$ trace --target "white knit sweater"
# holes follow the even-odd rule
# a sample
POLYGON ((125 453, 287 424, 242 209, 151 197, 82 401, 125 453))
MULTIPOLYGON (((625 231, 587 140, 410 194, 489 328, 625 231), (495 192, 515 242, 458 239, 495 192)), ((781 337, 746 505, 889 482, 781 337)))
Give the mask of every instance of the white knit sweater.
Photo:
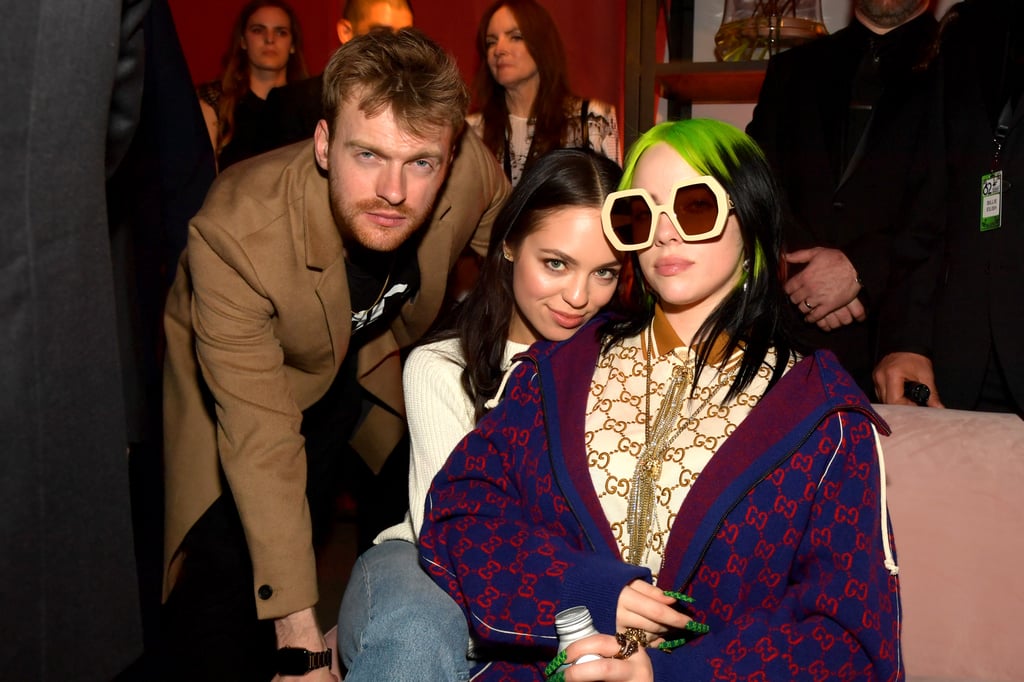
MULTIPOLYGON (((461 385, 460 378, 464 363, 457 339, 449 339, 415 348, 408 357, 403 370, 403 388, 410 436, 409 509, 403 522, 382 531, 374 540, 375 544, 383 541, 397 539, 415 543, 424 517, 424 506, 430 483, 454 448, 475 425, 473 406, 461 385)), ((512 357, 528 348, 525 344, 507 342, 501 366, 507 372, 510 367, 512 357)))

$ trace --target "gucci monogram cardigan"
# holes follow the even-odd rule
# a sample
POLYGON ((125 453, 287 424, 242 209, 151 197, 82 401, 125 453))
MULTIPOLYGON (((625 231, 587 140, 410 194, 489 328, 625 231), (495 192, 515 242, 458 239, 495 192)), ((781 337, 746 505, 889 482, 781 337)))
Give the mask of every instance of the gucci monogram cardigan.
MULTIPOLYGON (((899 587, 883 490, 884 471, 877 433, 889 430, 830 352, 818 352, 799 361, 764 397, 715 454, 684 501, 669 539, 658 586, 686 593, 696 601, 686 610, 711 631, 670 652, 649 649, 656 680, 901 680, 899 587)), ((555 654, 554 614, 573 605, 587 605, 600 632, 614 634, 616 602, 621 589, 633 579, 650 579, 650 570, 622 562, 590 480, 583 434, 586 397, 599 347, 595 322, 564 343, 535 345, 510 378, 503 400, 463 439, 431 485, 420 539, 421 561, 430 574, 464 609, 474 637, 492 660, 474 680, 544 680, 543 667, 555 654)))

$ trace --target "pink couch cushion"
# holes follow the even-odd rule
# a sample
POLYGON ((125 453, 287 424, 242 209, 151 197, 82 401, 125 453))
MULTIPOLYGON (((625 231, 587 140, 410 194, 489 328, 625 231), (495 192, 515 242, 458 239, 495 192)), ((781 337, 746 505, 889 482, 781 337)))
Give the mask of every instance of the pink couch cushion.
MULTIPOLYGON (((881 405, 876 407, 893 429, 893 436, 881 439, 887 468, 888 504, 895 533, 903 609, 903 654, 909 682, 978 682, 1024 680, 1024 536, 1019 527, 1024 518, 1024 421, 1011 415, 881 405)), ((335 650, 333 671, 338 674, 336 628, 327 633, 328 646, 335 650)))
POLYGON ((891 437, 882 439, 887 471, 888 502, 896 541, 903 609, 903 654, 909 679, 964 680, 1024 680, 1024 533, 1019 526, 1024 519, 1024 421, 1015 416, 898 406, 877 406, 894 431, 891 437))

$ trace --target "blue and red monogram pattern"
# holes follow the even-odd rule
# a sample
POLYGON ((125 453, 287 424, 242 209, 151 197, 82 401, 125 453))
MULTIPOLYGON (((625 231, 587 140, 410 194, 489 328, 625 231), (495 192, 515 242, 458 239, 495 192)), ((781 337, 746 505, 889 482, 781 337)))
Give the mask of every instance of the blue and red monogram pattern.
MULTIPOLYGON (((649 649, 656 680, 901 680, 899 584, 884 563, 882 528, 888 524, 880 503, 880 476, 873 429, 889 432, 832 354, 823 351, 800 361, 766 395, 716 453, 684 501, 670 535, 658 585, 695 598, 687 612, 710 626, 710 632, 669 653, 649 649)), ((503 401, 463 440, 433 483, 420 536, 422 561, 436 581, 461 604, 475 636, 495 660, 476 680, 543 680, 543 666, 555 653, 554 614, 567 606, 587 605, 600 632, 615 633, 615 606, 622 587, 636 578, 651 580, 648 569, 622 563, 588 474, 582 433, 586 397, 599 346, 594 334, 583 331, 568 341, 530 350, 531 358, 515 371, 503 401)))

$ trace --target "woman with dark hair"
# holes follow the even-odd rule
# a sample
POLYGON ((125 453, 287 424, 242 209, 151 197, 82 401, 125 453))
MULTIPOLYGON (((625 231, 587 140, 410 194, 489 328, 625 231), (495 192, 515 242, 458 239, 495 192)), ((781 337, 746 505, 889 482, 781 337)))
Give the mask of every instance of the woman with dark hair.
POLYGON ((600 210, 606 196, 616 187, 622 172, 613 161, 585 150, 561 149, 543 156, 526 172, 496 218, 478 283, 453 312, 448 327, 411 353, 404 366, 403 382, 410 439, 409 513, 403 523, 383 531, 355 565, 339 612, 338 651, 348 671, 345 681, 415 679, 432 680, 469 680, 471 661, 467 658, 469 632, 459 607, 420 569, 415 541, 423 518, 426 489, 452 449, 498 396, 501 382, 516 355, 538 340, 567 340, 612 300, 618 288, 620 258, 602 233, 600 210))
POLYGON ((476 112, 466 118, 470 126, 480 136, 502 164, 506 174, 514 185, 529 164, 550 150, 562 147, 585 147, 604 155, 618 163, 621 159, 615 107, 595 99, 582 99, 569 92, 565 53, 557 27, 546 9, 534 0, 499 0, 485 11, 478 26, 477 49, 481 62, 475 85, 476 112))
POLYGON ((779 278, 780 208, 770 169, 755 142, 728 124, 700 119, 657 125, 640 138, 627 157, 621 190, 609 196, 601 214, 606 235, 617 249, 630 253, 636 286, 630 290, 631 315, 597 319, 566 342, 534 345, 508 380, 503 399, 455 449, 430 487, 420 539, 421 563, 463 609, 474 637, 496 662, 473 679, 538 680, 548 679, 601 680, 819 679, 823 675, 869 680, 902 680, 899 638, 899 594, 885 502, 884 471, 876 432, 887 429, 850 377, 827 351, 802 356, 789 339, 786 300, 779 278), (599 634, 578 640, 556 655, 555 614, 578 605, 588 609, 599 634))
POLYGON ((196 88, 218 162, 219 169, 274 147, 279 137, 277 129, 279 116, 268 109, 266 99, 272 89, 307 77, 300 26, 294 10, 284 0, 254 0, 243 7, 232 29, 231 36, 224 58, 224 71, 220 80, 202 84, 196 88))

